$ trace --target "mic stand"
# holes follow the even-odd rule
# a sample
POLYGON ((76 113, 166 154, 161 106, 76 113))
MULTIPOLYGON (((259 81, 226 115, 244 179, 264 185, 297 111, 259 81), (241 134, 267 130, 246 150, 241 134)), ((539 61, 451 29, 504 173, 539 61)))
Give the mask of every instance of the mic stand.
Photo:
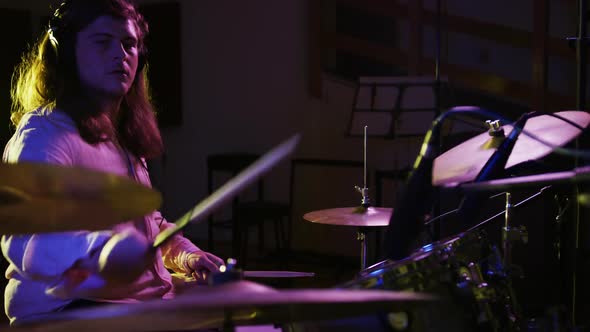
MULTIPOLYGON (((435 110, 435 119, 441 114, 441 80, 440 76, 441 54, 442 19, 441 0, 437 0, 436 5, 437 14, 436 17, 436 31, 435 62, 435 103, 436 101, 435 110)), ((434 200, 432 210, 434 215, 440 215, 440 188, 433 188, 433 194, 434 200)), ((430 232, 433 241, 438 241, 440 238, 440 224, 436 223, 431 226, 430 232)), ((439 137, 435 138, 438 145, 436 150, 440 151, 442 150, 440 134, 439 132, 439 137)))
MULTIPOLYGON (((585 111, 586 105, 586 87, 587 79, 586 75, 587 59, 587 42, 588 44, 586 29, 586 0, 578 0, 579 9, 578 34, 576 43, 577 47, 576 51, 577 65, 577 109, 581 111, 585 111)), ((579 239, 580 217, 580 205, 577 199, 580 191, 580 187, 577 183, 575 189, 576 199, 574 211, 574 222, 573 233, 575 244, 573 255, 572 297, 571 321, 574 328, 577 324, 576 320, 577 316, 578 302, 582 298, 577 296, 577 284, 578 276, 582 277, 582 271, 579 271, 578 262, 578 258, 580 255, 579 239)), ((576 138, 575 148, 579 149, 579 142, 576 138)), ((578 167, 578 159, 576 157, 574 166, 578 167)))
POLYGON ((576 48, 577 70, 577 110, 581 111, 585 111, 586 95, 586 69, 587 45, 588 41, 586 35, 586 0, 578 0, 579 4, 578 31, 578 35, 576 39, 576 48))
MULTIPOLYGON (((587 37, 586 24, 587 16, 586 9, 587 11, 586 0, 578 0, 578 26, 577 37, 566 38, 570 42, 574 41, 576 48, 577 75, 576 84, 576 108, 580 111, 586 111, 586 97, 587 75, 587 50, 589 41, 587 37)), ((574 209, 574 226, 572 232, 573 239, 575 243, 573 253, 571 282, 572 282, 571 316, 570 317, 573 326, 576 326, 576 312, 578 309, 578 303, 579 299, 576 295, 577 291, 577 282, 578 276, 582 277, 581 273, 578 269, 578 257, 580 254, 579 242, 580 212, 580 206, 577 198, 574 209)), ((575 190, 576 197, 578 197, 581 188, 576 183, 575 190)), ((578 158, 576 157, 573 167, 578 167, 578 158)), ((575 148, 579 149, 579 142, 576 138, 575 148)))
POLYGON ((385 243, 387 257, 396 260, 406 257, 409 253, 412 244, 418 237, 424 226, 424 218, 420 219, 431 206, 431 199, 434 194, 434 190, 432 184, 432 171, 434 159, 439 154, 439 144, 440 128, 442 121, 439 116, 439 119, 433 123, 431 129, 427 132, 419 154, 415 161, 410 175, 404 186, 403 190, 396 200, 395 206, 386 232, 385 243))

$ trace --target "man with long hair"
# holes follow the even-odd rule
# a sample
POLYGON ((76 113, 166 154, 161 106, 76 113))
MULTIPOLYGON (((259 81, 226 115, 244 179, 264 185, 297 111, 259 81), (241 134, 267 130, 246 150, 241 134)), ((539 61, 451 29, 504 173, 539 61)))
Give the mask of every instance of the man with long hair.
MULTIPOLYGON (((43 35, 25 56, 15 71, 12 90, 13 107, 11 119, 17 130, 6 146, 3 157, 5 162, 37 162, 86 168, 128 177, 150 187, 150 182, 145 160, 162 154, 163 144, 148 94, 145 67, 147 23, 130 0, 66 0, 56 11, 43 35)), ((4 255, 10 263, 6 275, 9 280, 5 293, 5 310, 13 325, 37 320, 54 312, 77 306, 103 302, 131 303, 148 299, 173 297, 173 286, 169 269, 184 274, 192 274, 202 282, 224 262, 220 258, 201 250, 181 235, 177 235, 160 248, 152 261, 131 280, 111 280, 97 267, 99 254, 107 242, 123 234, 123 238, 142 237, 148 244, 161 231, 172 226, 157 211, 142 218, 117 225, 110 231, 91 232, 85 231, 45 234, 3 236, 1 246, 4 255)))

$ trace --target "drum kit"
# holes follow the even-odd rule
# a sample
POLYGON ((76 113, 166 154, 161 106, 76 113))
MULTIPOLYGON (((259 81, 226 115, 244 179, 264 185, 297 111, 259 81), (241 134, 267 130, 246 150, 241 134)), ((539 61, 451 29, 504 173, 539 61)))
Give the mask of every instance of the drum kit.
MULTIPOLYGON (((445 239, 427 243, 402 260, 384 260, 367 268, 365 232, 371 228, 388 226, 394 209, 370 206, 367 193, 365 168, 365 186, 357 189, 363 196, 361 206, 330 209, 310 212, 302 217, 312 223, 357 227, 361 250, 361 270, 351 281, 328 289, 295 289, 279 290, 241 279, 245 277, 310 277, 314 274, 283 271, 240 271, 230 267, 219 275, 233 276, 211 286, 196 286, 188 288, 171 300, 152 300, 136 304, 115 304, 61 312, 28 324, 20 329, 35 331, 64 331, 84 329, 90 331, 147 331, 217 329, 232 331, 240 326, 261 325, 287 326, 293 323, 343 319, 364 315, 378 318, 381 330, 440 330, 443 326, 434 317, 447 316, 457 320, 444 325, 455 330, 519 330, 522 324, 519 308, 512 286, 510 273, 506 267, 506 257, 478 226, 445 239), (435 326, 426 326, 429 320, 435 326)), ((0 203, 1 233, 18 234, 65 231, 83 229, 94 230, 110 228, 121 220, 127 220, 144 215, 158 208, 161 202, 160 194, 130 180, 85 169, 33 164, 0 164, 0 203)), ((433 166, 433 185, 471 192, 490 192, 543 185, 578 183, 589 179, 590 167, 579 167, 569 171, 476 182, 472 181, 494 151, 491 134, 483 133, 438 156, 433 166)), ((518 139, 506 167, 548 155, 557 147, 562 147, 575 138, 590 124, 590 113, 569 111, 558 113, 566 122, 544 115, 530 119, 524 128, 525 132, 539 137, 555 148, 548 148, 530 136, 523 136, 518 139)), ((268 153, 174 223, 178 226, 157 237, 152 247, 158 247, 187 224, 205 220, 208 215, 293 152, 299 139, 294 138, 268 153)))
MULTIPOLYGON (((417 249, 404 259, 396 260, 387 259, 366 268, 366 243, 363 238, 367 228, 388 226, 393 210, 362 204, 358 207, 326 209, 305 214, 303 218, 309 222, 333 225, 359 227, 361 243, 361 270, 354 279, 339 286, 344 289, 381 289, 426 292, 453 299, 460 312, 446 312, 446 317, 456 317, 453 329, 505 331, 523 329, 524 317, 512 286, 513 268, 511 252, 513 243, 517 241, 528 242, 527 228, 511 226, 512 210, 519 205, 539 195, 534 195, 518 204, 514 205, 509 191, 544 187, 541 192, 549 186, 571 186, 590 180, 590 166, 584 166, 565 171, 478 181, 474 181, 482 169, 506 137, 513 129, 512 125, 499 126, 497 122, 489 122, 490 131, 469 139, 435 158, 432 171, 432 186, 466 194, 499 193, 506 194, 506 209, 494 217, 504 216, 505 221, 501 230, 502 238, 499 243, 492 242, 483 227, 491 218, 450 237, 429 243, 417 249), (461 315, 466 312, 471 312, 466 316, 461 315)), ((576 111, 564 111, 552 115, 540 115, 528 119, 509 156, 502 168, 507 169, 523 163, 538 160, 563 147, 579 136, 590 123, 590 113, 576 111)), ((581 204, 588 204, 587 195, 578 195, 581 204)), ((440 330, 436 326, 431 328, 422 326, 420 330, 440 330)), ((405 321, 409 321, 408 312, 404 312, 405 321)), ((432 319, 433 311, 424 314, 432 319)), ((438 322, 444 321, 444 317, 439 317, 438 322)), ((439 218, 433 218, 427 224, 439 218)), ((363 196, 363 203, 368 199, 363 196)))

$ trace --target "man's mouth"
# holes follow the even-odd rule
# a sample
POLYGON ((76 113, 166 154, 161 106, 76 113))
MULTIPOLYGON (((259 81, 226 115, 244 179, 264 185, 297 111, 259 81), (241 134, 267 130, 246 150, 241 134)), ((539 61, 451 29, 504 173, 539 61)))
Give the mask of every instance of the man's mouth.
POLYGON ((129 77, 129 73, 127 71, 123 70, 115 70, 110 73, 111 74, 123 77, 129 77))

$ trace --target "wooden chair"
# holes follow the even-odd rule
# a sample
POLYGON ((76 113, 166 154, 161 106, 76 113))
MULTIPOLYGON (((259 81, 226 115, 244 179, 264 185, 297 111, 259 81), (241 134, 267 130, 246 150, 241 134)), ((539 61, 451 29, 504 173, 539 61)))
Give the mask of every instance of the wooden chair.
MULTIPOLYGON (((231 217, 226 220, 216 220, 214 216, 210 217, 208 223, 208 250, 214 250, 214 229, 220 227, 232 230, 232 255, 237 258, 241 268, 245 267, 247 260, 249 236, 248 237, 250 227, 257 226, 258 230, 258 248, 260 252, 265 251, 264 222, 273 222, 274 226, 275 240, 277 252, 286 244, 286 237, 283 220, 290 218, 290 204, 266 200, 264 193, 264 180, 260 179, 256 184, 256 199, 245 200, 241 195, 234 199, 231 206, 231 217)), ((232 153, 210 155, 207 159, 208 185, 208 192, 212 193, 217 186, 215 182, 216 175, 223 174, 227 177, 233 177, 257 160, 259 156, 255 154, 232 153)))

